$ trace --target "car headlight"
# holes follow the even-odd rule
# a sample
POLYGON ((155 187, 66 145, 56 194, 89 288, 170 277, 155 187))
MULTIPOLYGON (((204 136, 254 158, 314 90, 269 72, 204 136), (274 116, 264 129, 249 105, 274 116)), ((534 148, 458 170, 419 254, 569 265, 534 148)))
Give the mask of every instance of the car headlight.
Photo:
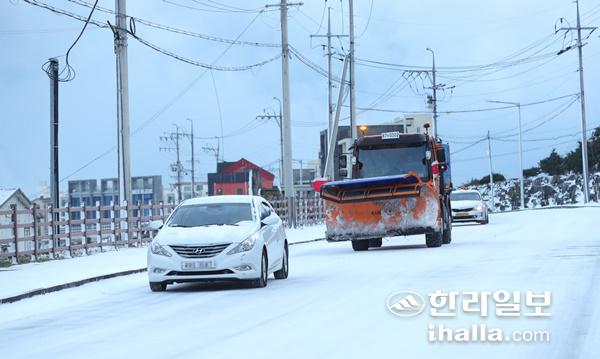
POLYGON ((481 211, 483 210, 483 206, 481 205, 479 205, 475 207, 476 212, 477 211, 481 211))
POLYGON ((150 249, 153 254, 167 256, 167 257, 171 257, 173 255, 169 252, 162 246, 158 243, 156 242, 152 242, 150 248, 150 249))
POLYGON ((242 252, 246 252, 252 250, 255 244, 259 237, 258 231, 241 242, 228 252, 226 254, 230 255, 242 252))

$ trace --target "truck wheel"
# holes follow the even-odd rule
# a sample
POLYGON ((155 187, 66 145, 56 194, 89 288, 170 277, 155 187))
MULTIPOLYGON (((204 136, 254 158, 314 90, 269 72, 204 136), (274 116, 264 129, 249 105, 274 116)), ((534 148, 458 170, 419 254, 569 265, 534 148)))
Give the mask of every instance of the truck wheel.
POLYGON ((364 251, 368 250, 369 246, 369 240, 352 240, 352 247, 354 251, 364 251))
POLYGON ((443 241, 443 231, 437 231, 439 232, 430 233, 426 234, 426 246, 429 248, 435 247, 439 247, 442 245, 443 241))
POLYGON ((447 203, 442 206, 443 216, 443 226, 442 243, 445 244, 449 244, 451 241, 452 221, 452 217, 450 211, 450 207, 447 203))
POLYGON ((451 227, 448 228, 448 229, 443 232, 443 236, 442 241, 443 244, 447 244, 451 243, 452 238, 451 237, 451 227))
POLYGON ((378 248, 382 246, 382 238, 373 238, 369 240, 369 248, 373 247, 374 248, 378 248))
POLYGON ((452 229, 451 216, 446 211, 445 222, 445 226, 443 232, 442 238, 442 242, 443 244, 447 244, 451 243, 452 237, 452 229))

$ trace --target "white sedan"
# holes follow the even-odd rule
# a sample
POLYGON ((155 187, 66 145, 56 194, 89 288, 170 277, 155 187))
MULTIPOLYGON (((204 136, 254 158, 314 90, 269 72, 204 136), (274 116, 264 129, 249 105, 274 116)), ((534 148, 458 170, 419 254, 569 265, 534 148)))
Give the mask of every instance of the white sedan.
POLYGON ((479 192, 475 190, 454 190, 450 196, 453 222, 466 222, 473 221, 481 224, 485 224, 489 223, 488 209, 479 192))
POLYGON ((288 246, 282 222, 269 203, 260 196, 218 196, 198 198, 186 200, 174 210, 151 243, 148 253, 148 274, 150 289, 154 291, 165 291, 167 284, 198 281, 247 280, 254 287, 266 287, 269 274, 273 273, 276 279, 285 279, 288 275, 288 246))

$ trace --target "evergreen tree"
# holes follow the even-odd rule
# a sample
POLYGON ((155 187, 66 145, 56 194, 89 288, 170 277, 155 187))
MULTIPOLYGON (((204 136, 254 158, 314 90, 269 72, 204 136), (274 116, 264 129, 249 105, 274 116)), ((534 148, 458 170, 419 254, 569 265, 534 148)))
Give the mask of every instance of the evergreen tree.
POLYGON ((550 175, 559 175, 565 172, 566 163, 566 159, 564 159, 557 153, 555 149, 553 149, 549 156, 539 161, 539 167, 541 171, 546 173, 550 175))

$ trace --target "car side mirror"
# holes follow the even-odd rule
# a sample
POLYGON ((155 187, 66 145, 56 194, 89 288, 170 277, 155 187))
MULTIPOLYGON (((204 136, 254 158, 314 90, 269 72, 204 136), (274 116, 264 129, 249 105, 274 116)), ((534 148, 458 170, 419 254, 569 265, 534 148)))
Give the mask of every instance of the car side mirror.
POLYGON ((443 148, 437 150, 437 154, 438 162, 446 162, 446 156, 445 149, 443 148))
POLYGON ((152 230, 160 230, 163 226, 163 221, 161 220, 154 220, 149 223, 148 228, 152 230))
POLYGON ((274 225, 278 223, 278 219, 277 216, 273 215, 270 215, 261 220, 261 225, 265 225, 269 226, 270 225, 274 225))

